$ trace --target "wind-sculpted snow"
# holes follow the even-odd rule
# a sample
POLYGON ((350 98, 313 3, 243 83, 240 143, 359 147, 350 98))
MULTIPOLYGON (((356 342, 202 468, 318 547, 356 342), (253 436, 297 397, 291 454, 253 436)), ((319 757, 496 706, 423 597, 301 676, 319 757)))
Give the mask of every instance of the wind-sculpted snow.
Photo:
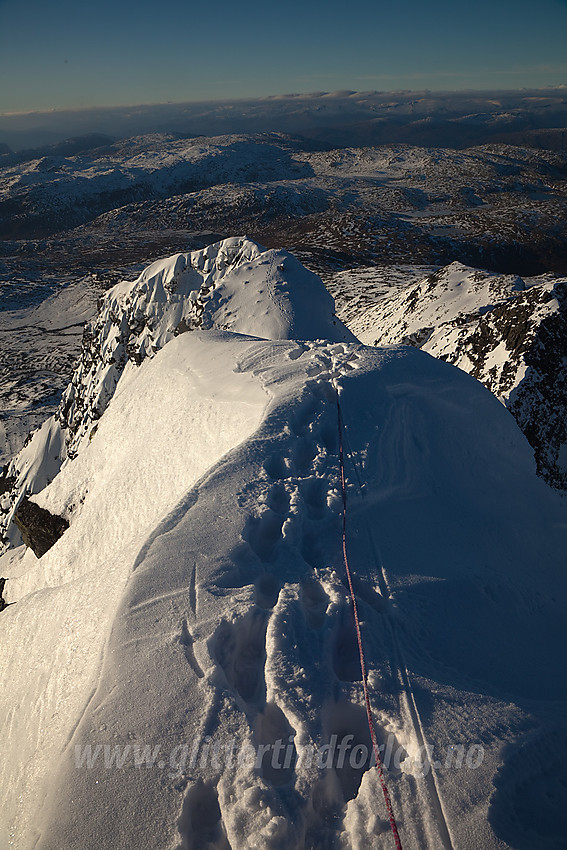
MULTIPOLYGON (((515 767, 525 739, 551 740, 567 698, 563 679, 565 511, 558 497, 534 475, 531 450, 503 406, 471 377, 412 348, 373 349, 357 343, 260 339, 213 329, 182 334, 124 376, 92 439, 35 500, 44 507, 71 520, 69 530, 43 558, 13 553, 6 587, 8 606, 0 615, 1 645, 9 647, 2 700, 4 844, 23 850, 215 848, 383 848, 391 842, 376 771, 372 769, 352 613, 342 565, 337 388, 344 418, 349 511, 348 540, 366 652, 373 712, 404 848, 413 850, 514 848, 528 823, 514 811, 526 774, 515 767), (427 744, 435 768, 422 759, 427 744)), ((551 850, 563 836, 561 821, 552 825, 530 818, 532 845, 551 850)), ((532 747, 529 762, 551 789, 560 788, 560 766, 532 747)))
POLYGON ((492 391, 510 410, 534 449, 539 472, 551 485, 567 490, 567 380, 565 366, 567 354, 566 279, 550 275, 523 279, 515 275, 501 275, 467 267, 456 262, 416 282, 402 277, 401 281, 387 271, 345 273, 337 276, 330 287, 337 299, 339 314, 362 341, 376 345, 403 343, 413 345, 470 373, 492 391), (368 283, 373 278, 387 281, 372 293, 368 283))
MULTIPOLYGON (((564 673, 567 518, 561 497, 536 476, 532 450, 504 406, 472 377, 412 347, 366 347, 342 325, 320 280, 284 251, 273 251, 241 237, 153 263, 133 282, 119 282, 102 300, 98 316, 88 327, 78 369, 59 410, 23 449, 8 471, 18 480, 4 499, 12 511, 22 493, 69 527, 41 559, 21 545, 1 555, 0 643, 6 648, 0 719, 3 759, 0 768, 0 845, 22 850, 245 850, 382 849, 392 841, 371 748, 355 629, 343 561, 338 401, 341 407, 348 511, 347 542, 361 624, 372 713, 404 850, 517 850, 528 846, 556 850, 565 837, 562 768, 567 690, 564 673), (535 776, 539 786, 533 801, 525 789, 535 776)), ((389 302, 382 330, 419 338, 425 314, 450 331, 518 304, 551 284, 487 275, 456 266, 397 290, 405 303, 389 302)), ((540 297, 543 320, 558 314, 540 297)))
POLYGON ((334 315, 334 302, 318 277, 306 269, 287 251, 268 251, 244 237, 233 237, 202 250, 177 255, 153 263, 133 283, 125 281, 114 286, 102 300, 97 317, 85 327, 80 361, 55 416, 47 420, 10 464, 7 475, 13 482, 11 493, 2 502, 4 534, 7 540, 18 541, 11 518, 23 493, 36 493, 52 480, 63 463, 76 456, 81 446, 92 437, 126 366, 139 366, 146 358, 151 357, 176 335, 199 328, 208 329, 217 328, 272 339, 298 338, 307 339, 353 340, 353 336, 334 315))
POLYGON ((272 339, 323 337, 333 339, 353 339, 352 334, 335 318, 333 301, 318 278, 307 270, 287 251, 268 251, 244 238, 231 238, 203 250, 179 255, 156 262, 147 268, 133 284, 126 282, 116 285, 107 295, 95 322, 88 327, 80 365, 62 401, 59 420, 68 429, 67 452, 73 457, 87 431, 103 412, 127 361, 140 365, 146 357, 151 356, 176 335, 190 330, 218 328, 272 339))

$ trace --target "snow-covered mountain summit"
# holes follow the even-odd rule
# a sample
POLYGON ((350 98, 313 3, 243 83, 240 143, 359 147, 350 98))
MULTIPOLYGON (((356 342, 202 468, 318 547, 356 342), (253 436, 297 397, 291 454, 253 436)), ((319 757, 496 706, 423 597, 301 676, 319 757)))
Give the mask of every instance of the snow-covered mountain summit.
POLYGON ((319 278, 304 267, 287 251, 267 250, 244 237, 233 237, 199 251, 180 254, 152 263, 133 283, 125 281, 115 285, 101 301, 97 317, 86 326, 79 363, 55 416, 49 418, 10 464, 7 474, 11 492, 3 497, 4 527, 8 537, 18 540, 10 520, 23 493, 36 493, 53 479, 64 462, 76 456, 80 446, 92 436, 126 366, 139 366, 146 358, 151 357, 176 335, 199 328, 227 330, 268 339, 326 339, 336 341, 351 341, 356 339, 335 316, 333 300, 319 278))
POLYGON ((7 606, 0 614, 0 643, 5 649, 0 727, 4 758, 0 764, 0 845, 21 850, 204 850, 312 850, 320 848, 380 850, 394 846, 377 770, 373 768, 363 678, 343 553, 343 520, 366 662, 369 705, 404 850, 556 849, 564 839, 567 686, 564 677, 567 520, 562 499, 535 475, 532 450, 503 405, 471 376, 412 347, 365 347, 333 318, 332 301, 319 282, 288 255, 238 239, 155 264, 135 281, 110 290, 90 331, 63 422, 55 419, 26 448, 28 482, 44 474, 46 463, 68 459, 30 503, 65 522, 66 529, 40 559, 21 546, 0 557, 7 606))

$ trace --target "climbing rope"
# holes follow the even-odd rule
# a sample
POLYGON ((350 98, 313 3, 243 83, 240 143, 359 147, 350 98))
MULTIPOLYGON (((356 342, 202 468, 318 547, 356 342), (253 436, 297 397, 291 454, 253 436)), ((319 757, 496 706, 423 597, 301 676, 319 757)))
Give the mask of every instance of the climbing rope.
POLYGON ((344 461, 343 432, 344 428, 339 396, 338 387, 335 387, 338 419, 339 451, 339 456, 343 510, 342 515, 342 545, 344 562, 349 588, 357 637, 364 695, 367 718, 379 777, 391 829, 397 850, 403 850, 400 839, 390 796, 385 779, 383 767, 379 752, 368 690, 366 667, 357 605, 347 553, 346 538, 347 502, 346 479, 344 461))

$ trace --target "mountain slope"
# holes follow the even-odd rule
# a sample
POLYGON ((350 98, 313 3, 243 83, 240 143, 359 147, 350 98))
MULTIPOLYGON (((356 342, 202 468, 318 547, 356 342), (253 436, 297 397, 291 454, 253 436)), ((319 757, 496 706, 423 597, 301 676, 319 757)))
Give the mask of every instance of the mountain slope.
MULTIPOLYGON (((41 304, 20 309, 0 311, 0 376, 3 380, 0 395, 0 463, 3 465, 19 452, 28 436, 42 424, 44 420, 56 410, 62 393, 73 373, 81 348, 84 323, 96 315, 98 298, 101 294, 88 277, 59 289, 46 298, 43 291, 44 299, 41 304)), ((0 292, 0 298, 4 307, 7 300, 5 292, 0 292)))
MULTIPOLYGON (((233 319, 247 323, 247 334, 213 327, 173 336, 151 357, 126 365, 94 433, 34 501, 71 523, 61 538, 40 560, 18 548, 1 557, 9 605, 0 615, 1 639, 8 652, 0 719, 5 756, 1 776, 4 840, 21 850, 140 848, 378 848, 393 846, 376 772, 369 767, 369 737, 351 606, 342 562, 342 510, 337 390, 344 423, 348 547, 362 625, 372 709, 404 849, 558 848, 565 830, 561 763, 567 747, 563 650, 566 635, 564 557, 567 523, 561 498, 535 475, 532 452, 507 410, 472 377, 412 347, 376 349, 351 341, 315 339, 324 325, 335 334, 324 292, 305 299, 302 277, 292 276, 285 333, 313 330, 312 339, 262 339, 267 300, 279 316, 278 293, 268 293, 255 313, 233 319)), ((243 296, 246 266, 255 268, 257 294, 281 257, 246 260, 222 315, 243 296)), ((163 281, 155 268, 145 283, 163 281)))
POLYGON ((500 275, 464 266, 456 262, 417 281, 406 274, 400 281, 390 271, 349 272, 338 275, 329 287, 337 299, 338 313, 361 340, 374 345, 411 344, 455 365, 477 378, 507 406, 534 449, 539 473, 554 487, 567 490, 567 374, 565 368, 567 353, 567 279, 549 275, 523 279, 515 275, 500 275), (370 292, 368 284, 377 279, 378 285, 370 292))
POLYGON ((355 339, 335 316, 333 300, 318 277, 306 269, 287 251, 268 251, 244 237, 234 237, 202 250, 176 255, 151 264, 133 283, 125 281, 115 285, 102 300, 98 315, 85 328, 80 360, 55 415, 46 420, 8 466, 4 480, 4 495, 0 508, 4 543, 19 541, 19 535, 12 522, 15 510, 24 494, 37 492, 53 479, 62 464, 76 456, 80 446, 91 438, 126 366, 139 365, 177 335, 198 328, 219 328, 241 333, 254 333, 266 338, 325 338, 337 341, 355 339))

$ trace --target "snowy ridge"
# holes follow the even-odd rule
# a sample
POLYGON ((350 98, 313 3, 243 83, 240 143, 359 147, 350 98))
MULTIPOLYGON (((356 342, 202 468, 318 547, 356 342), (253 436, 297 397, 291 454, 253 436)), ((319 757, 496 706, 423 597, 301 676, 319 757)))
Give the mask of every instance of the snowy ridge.
POLYGON ((258 257, 262 249, 247 240, 234 238, 199 252, 180 254, 152 263, 133 284, 125 281, 114 286, 104 298, 97 317, 86 329, 81 359, 72 381, 63 397, 58 419, 69 432, 67 439, 67 455, 74 457, 86 433, 101 416, 128 361, 140 365, 146 357, 151 357, 175 335, 201 325, 205 306, 212 291, 225 275, 241 263, 258 257))
MULTIPOLYGON (((563 684, 556 675, 563 647, 550 636, 565 631, 565 616, 554 601, 567 591, 563 569, 564 510, 555 495, 533 475, 531 452, 501 404, 469 377, 410 348, 381 351, 350 343, 266 341, 214 330, 179 336, 122 381, 92 440, 36 500, 72 521, 63 538, 38 562, 30 552, 12 566, 9 608, 1 616, 2 641, 11 647, 2 717, 11 727, 1 783, 10 838, 16 848, 193 848, 306 848, 332 845, 379 850, 389 839, 376 776, 364 759, 356 769, 336 761, 322 769, 305 754, 351 734, 350 748, 369 746, 353 627, 340 559, 340 502, 335 386, 340 387, 349 455, 349 491, 353 516, 350 542, 370 670, 370 687, 380 743, 398 754, 386 773, 406 849, 515 847, 519 829, 510 814, 522 799, 524 774, 506 777, 503 742, 521 738, 530 726, 564 746, 565 733, 546 721, 547 700, 566 700, 563 684), (128 757, 122 769, 76 766, 76 754, 88 748, 146 746, 159 746, 166 767, 136 768, 128 757), (480 767, 423 775, 415 758, 424 739, 443 759, 451 743, 475 742, 487 750, 480 767), (195 764, 168 761, 196 741, 221 746, 215 761, 201 751, 195 764), (223 756, 229 746, 268 748, 258 764, 223 756), (272 749, 280 741, 291 746, 289 763, 272 766, 272 749), (45 636, 51 635, 56 652, 45 667, 45 636), (537 605, 533 604, 533 562, 540 569, 537 605), (29 669, 45 669, 40 678, 27 675, 29 669), (467 543, 482 528, 474 550, 467 543), (14 714, 12 704, 29 707, 14 714)), ((554 784, 555 768, 532 751, 530 761, 554 784)))
POLYGON ((83 444, 91 438, 127 364, 140 365, 147 357, 151 357, 175 336, 190 330, 216 328, 268 338, 323 338, 335 340, 353 340, 353 336, 334 316, 334 303, 319 278, 304 267, 287 251, 268 251, 244 237, 233 237, 199 251, 179 254, 152 263, 133 283, 125 281, 117 284, 102 299, 97 317, 85 327, 80 360, 55 416, 46 421, 11 463, 7 475, 13 486, 2 502, 4 538, 17 542, 19 537, 10 520, 23 493, 36 493, 52 480, 63 463, 75 457, 83 444))
POLYGON ((565 367, 567 352, 567 280, 550 274, 526 279, 479 270, 455 262, 417 282, 382 286, 372 298, 356 291, 359 281, 366 289, 366 278, 355 271, 337 275, 331 287, 337 299, 339 314, 361 341, 376 345, 410 344, 459 367, 481 381, 507 406, 534 448, 539 472, 551 485, 567 490, 567 374, 565 367))
MULTIPOLYGON (((381 850, 391 841, 376 774, 369 761, 369 737, 351 608, 342 563, 337 391, 343 414, 349 520, 347 534, 368 666, 371 705, 404 850, 517 850, 528 846, 556 850, 564 838, 567 685, 564 674, 567 521, 563 499, 535 475, 533 452, 504 406, 475 379, 413 347, 367 348, 333 318, 331 296, 287 253, 269 251, 242 239, 152 265, 134 284, 119 284, 102 304, 100 334, 82 362, 85 398, 97 400, 120 351, 126 365, 97 420, 80 419, 76 452, 33 500, 70 525, 40 560, 21 546, 0 557, 8 606, 0 614, 0 641, 7 649, 0 712, 4 760, 0 765, 0 845, 23 850, 204 850, 310 850, 327 847, 381 850), (127 336, 115 331, 140 318, 133 305, 144 305, 144 317, 127 336), (538 816, 558 799, 558 815, 538 816)), ((31 441, 27 458, 40 464, 52 456, 31 441)))
POLYGON ((69 432, 66 440, 68 457, 74 457, 86 434, 105 409, 127 361, 140 365, 146 357, 152 356, 176 335, 196 328, 230 330, 269 339, 304 338, 354 339, 352 334, 334 318, 334 304, 320 280, 286 251, 268 251, 244 237, 233 237, 199 251, 176 255, 151 264, 133 284, 128 282, 118 283, 107 295, 96 320, 87 330, 80 364, 63 398, 58 419, 69 432))

